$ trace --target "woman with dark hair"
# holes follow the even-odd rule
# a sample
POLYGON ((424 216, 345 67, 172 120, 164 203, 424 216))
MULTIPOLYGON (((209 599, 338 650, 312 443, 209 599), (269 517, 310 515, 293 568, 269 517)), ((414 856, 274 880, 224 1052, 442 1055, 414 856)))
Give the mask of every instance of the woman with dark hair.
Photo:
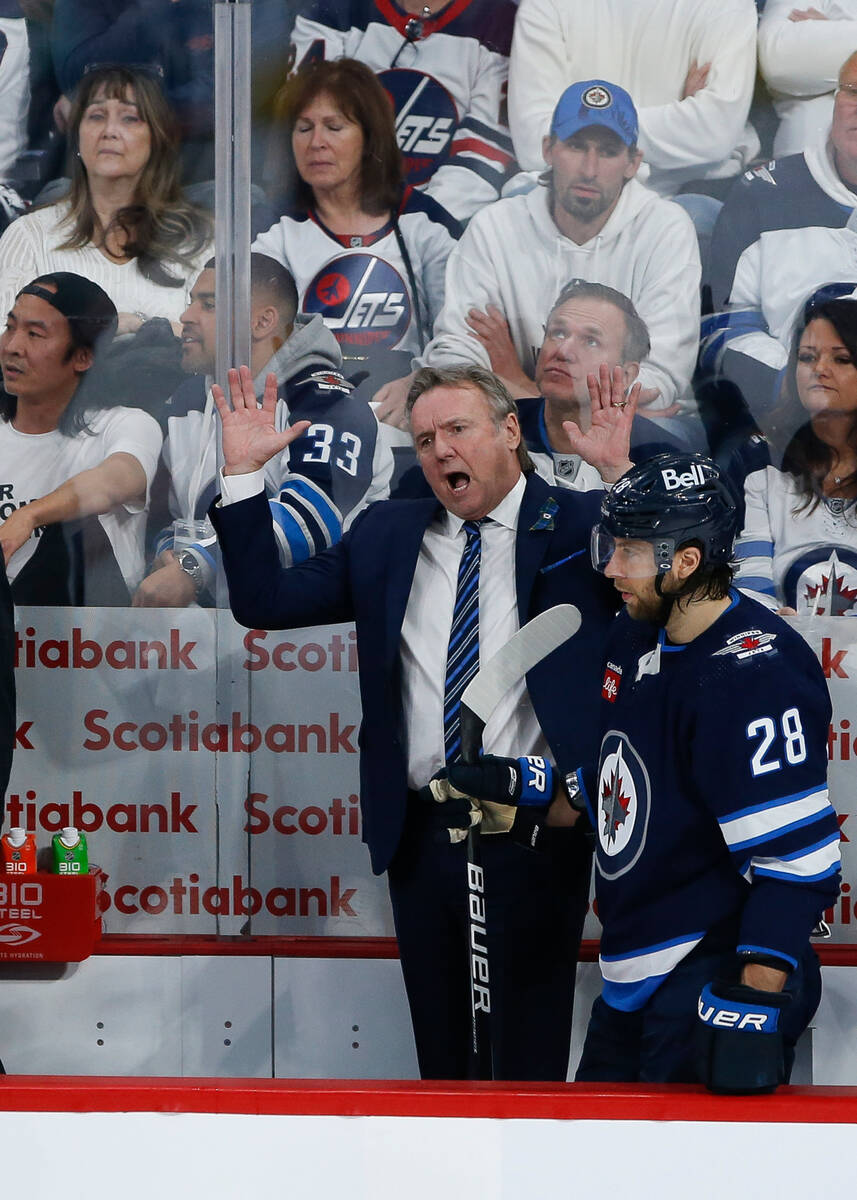
POLYGON ((857 615, 857 359, 857 301, 850 299, 826 299, 808 304, 800 327, 796 330, 784 378, 780 404, 772 419, 772 455, 781 467, 770 465, 749 475, 745 481, 746 525, 736 545, 737 585, 761 599, 775 600, 786 614, 857 615))
POLYGON ((402 184, 402 168, 390 99, 370 68, 352 59, 310 63, 293 76, 282 92, 280 106, 295 175, 296 204, 254 242, 253 250, 273 257, 289 269, 296 280, 302 312, 321 313, 340 343, 350 377, 370 375, 372 387, 410 370, 410 358, 424 347, 442 301, 446 259, 461 227, 436 201, 402 184))
POLYGON ((154 72, 118 66, 99 67, 84 76, 74 98, 69 120, 71 188, 67 197, 20 217, 0 237, 0 311, 5 315, 20 287, 35 275, 59 270, 76 272, 99 284, 114 302, 119 313, 119 333, 135 332, 144 321, 157 316, 177 322, 186 304, 186 291, 211 252, 211 219, 184 199, 179 180, 178 139, 172 114, 154 72))

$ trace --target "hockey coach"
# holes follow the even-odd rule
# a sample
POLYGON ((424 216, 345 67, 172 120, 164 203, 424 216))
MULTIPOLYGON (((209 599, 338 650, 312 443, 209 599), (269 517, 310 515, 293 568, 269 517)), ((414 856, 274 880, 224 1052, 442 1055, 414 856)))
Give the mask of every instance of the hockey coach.
POLYGON ((594 1004, 576 1079, 586 1081, 703 1082, 713 1090, 739 1093, 770 1090, 789 1079, 796 1040, 814 1014, 820 998, 820 970, 809 934, 838 892, 840 865, 838 824, 827 791, 827 737, 831 708, 823 671, 807 643, 779 617, 732 588, 731 556, 736 529, 735 503, 715 464, 702 456, 666 453, 630 470, 603 499, 600 522, 593 533, 593 563, 618 589, 625 606, 608 638, 601 690, 601 745, 597 777, 582 780, 596 834, 596 890, 603 929, 601 945, 602 994, 594 1004))
MULTIPOLYGON (((223 428, 223 498, 212 506, 235 617, 249 627, 282 628, 356 620, 363 719, 360 733, 363 833, 376 873, 387 872, 421 1075, 425 1078, 466 1078, 472 1066, 465 845, 449 837, 452 804, 435 803, 427 784, 458 757, 458 705, 464 684, 527 620, 558 603, 570 601, 581 609, 583 628, 508 692, 485 728, 483 744, 499 777, 516 785, 504 799, 520 806, 511 829, 482 839, 491 979, 491 1030, 494 1078, 566 1079, 578 943, 588 896, 591 851, 587 838, 576 829, 562 780, 582 763, 596 761, 596 706, 573 701, 598 687, 603 641, 619 602, 606 580, 590 569, 588 547, 602 492, 577 493, 549 485, 534 473, 522 443, 515 405, 502 383, 482 367, 461 365, 418 372, 407 400, 415 449, 434 496, 373 504, 358 516, 338 544, 288 570, 279 565, 263 488, 263 464, 303 431, 298 425, 279 434, 273 427, 273 381, 259 409, 248 370, 229 372, 230 399, 214 390, 223 428), (543 831, 538 850, 529 848, 535 822, 543 831), (545 760, 536 773, 526 756, 545 760)), ((637 394, 611 393, 608 382, 599 416, 576 446, 612 483, 631 465, 626 451, 637 394)))

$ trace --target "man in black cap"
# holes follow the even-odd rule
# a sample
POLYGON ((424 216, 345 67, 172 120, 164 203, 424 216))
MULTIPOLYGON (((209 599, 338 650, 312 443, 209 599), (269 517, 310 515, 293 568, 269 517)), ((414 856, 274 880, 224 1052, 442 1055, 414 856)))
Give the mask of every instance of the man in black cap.
POLYGON ((97 354, 114 336, 117 311, 106 293, 94 283, 74 273, 57 272, 39 277, 19 292, 0 338, 0 369, 3 385, 0 400, 0 541, 14 598, 21 604, 124 604, 143 573, 143 543, 149 488, 156 468, 161 442, 160 430, 152 417, 133 409, 105 406, 88 376, 97 354))

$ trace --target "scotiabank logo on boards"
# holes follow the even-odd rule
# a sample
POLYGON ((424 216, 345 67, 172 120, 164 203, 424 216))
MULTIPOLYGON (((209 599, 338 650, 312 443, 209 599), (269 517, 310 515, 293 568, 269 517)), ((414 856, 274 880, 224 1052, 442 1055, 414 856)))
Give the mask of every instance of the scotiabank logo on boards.
POLYGON ((169 884, 153 883, 147 885, 121 884, 104 893, 107 910, 112 906, 119 914, 159 916, 165 912, 181 916, 190 915, 253 916, 264 912, 276 917, 356 917, 360 914, 354 906, 357 887, 343 888, 340 875, 334 875, 318 886, 279 886, 263 890, 247 883, 241 875, 234 874, 228 886, 201 886, 199 873, 190 873, 187 878, 175 876, 169 884))
POLYGON ((123 751, 145 750, 150 751, 196 752, 201 750, 225 753, 253 753, 263 748, 276 753, 356 754, 356 724, 342 724, 340 713, 330 712, 322 723, 291 724, 277 722, 265 726, 246 721, 241 711, 233 711, 229 722, 200 723, 198 710, 192 709, 185 714, 175 713, 165 721, 115 721, 107 708, 90 709, 84 716, 84 727, 89 736, 83 740, 83 749, 101 751, 114 747, 123 751))
POLYGON ((171 628, 166 639, 144 639, 140 640, 114 639, 104 644, 94 639, 84 637, 82 628, 73 626, 70 638, 39 638, 36 629, 31 626, 15 635, 15 667, 59 669, 90 670, 103 666, 118 670, 198 670, 191 654, 197 644, 195 640, 183 640, 180 629, 171 628))
MULTIPOLYGON (((23 794, 14 791, 8 796, 7 813, 10 825, 54 833, 71 825, 89 835, 105 828, 115 833, 152 834, 199 834, 196 815, 199 805, 183 802, 181 791, 172 791, 168 803, 146 803, 118 802, 107 805, 86 801, 81 790, 73 790, 71 802, 40 801, 35 790, 30 789, 23 794)), ((344 798, 336 796, 327 803, 291 804, 282 794, 274 798, 263 792, 251 792, 243 803, 246 817, 243 831, 255 836, 272 832, 288 836, 300 833, 305 835, 360 836, 359 796, 353 792, 344 798)))

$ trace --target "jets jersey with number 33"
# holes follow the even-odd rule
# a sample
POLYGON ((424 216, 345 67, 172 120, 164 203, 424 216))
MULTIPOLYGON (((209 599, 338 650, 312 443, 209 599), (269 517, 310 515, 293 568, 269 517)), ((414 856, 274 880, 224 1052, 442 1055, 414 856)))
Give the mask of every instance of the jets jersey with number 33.
POLYGON ((839 877, 839 829, 827 790, 827 739, 831 708, 822 669, 808 644, 779 617, 733 589, 730 606, 711 627, 687 645, 666 644, 663 630, 620 614, 608 643, 602 691, 602 738, 597 780, 588 782, 587 793, 596 834, 596 894, 602 927, 601 960, 605 1002, 627 1012, 642 1007, 672 970, 711 930, 735 924, 738 949, 770 955, 795 965, 821 912, 837 898, 839 877))
POLYGON ((297 17, 292 36, 296 65, 310 59, 356 58, 373 69, 392 98, 396 115, 396 129, 409 183, 423 188, 459 220, 466 220, 481 206, 496 199, 513 168, 513 152, 505 112, 508 59, 516 10, 510 0, 454 0, 426 19, 417 18, 391 0, 311 0, 297 17))

